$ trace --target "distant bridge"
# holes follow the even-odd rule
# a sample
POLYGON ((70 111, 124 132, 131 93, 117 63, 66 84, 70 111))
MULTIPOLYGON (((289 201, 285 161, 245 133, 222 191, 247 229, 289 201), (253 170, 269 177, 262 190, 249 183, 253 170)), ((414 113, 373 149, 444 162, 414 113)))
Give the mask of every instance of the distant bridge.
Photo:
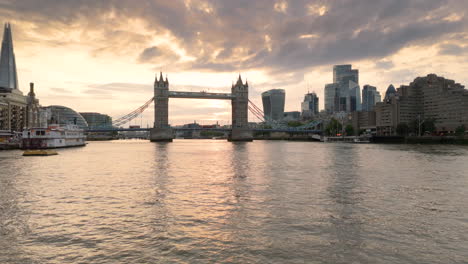
MULTIPOLYGON (((321 130, 301 129, 297 129, 291 128, 287 129, 283 128, 273 129, 253 128, 252 131, 257 132, 274 132, 297 133, 302 133, 321 134, 322 132, 321 130)), ((150 128, 98 128, 94 129, 88 129, 84 132, 128 132, 149 131, 152 129, 150 128)), ((229 132, 233 130, 229 128, 190 128, 176 127, 172 127, 172 130, 177 131, 208 131, 225 132, 229 132)))
POLYGON ((201 99, 216 99, 231 100, 235 97, 230 93, 210 93, 202 91, 203 92, 189 92, 173 91, 169 91, 168 93, 168 97, 171 98, 180 98, 201 99))

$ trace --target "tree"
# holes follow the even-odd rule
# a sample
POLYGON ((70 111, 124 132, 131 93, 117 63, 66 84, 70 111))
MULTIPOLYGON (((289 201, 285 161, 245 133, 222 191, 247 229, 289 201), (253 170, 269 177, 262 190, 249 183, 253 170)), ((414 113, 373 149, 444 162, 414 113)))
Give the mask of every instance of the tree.
POLYGON ((345 130, 347 136, 351 136, 354 135, 354 128, 351 124, 347 124, 349 125, 346 125, 345 130))
POLYGON ((404 136, 408 135, 409 131, 410 133, 410 128, 408 124, 404 123, 399 123, 396 128, 396 133, 400 136, 404 136))
POLYGON ((435 127, 436 119, 432 118, 427 118, 429 119, 425 119, 423 124, 422 125, 422 129, 423 129, 422 133, 428 132, 432 134, 436 131, 436 125, 435 127))
POLYGON ((340 132, 341 134, 342 127, 341 123, 337 120, 335 118, 331 118, 331 119, 328 123, 325 129, 326 134, 330 136, 335 136, 340 132))
POLYGON ((464 134, 466 130, 466 129, 465 125, 461 125, 457 127, 455 132, 456 134, 456 135, 460 136, 464 135, 464 134))
POLYGON ((302 123, 298 121, 290 121, 287 123, 288 127, 298 127, 302 125, 302 123))

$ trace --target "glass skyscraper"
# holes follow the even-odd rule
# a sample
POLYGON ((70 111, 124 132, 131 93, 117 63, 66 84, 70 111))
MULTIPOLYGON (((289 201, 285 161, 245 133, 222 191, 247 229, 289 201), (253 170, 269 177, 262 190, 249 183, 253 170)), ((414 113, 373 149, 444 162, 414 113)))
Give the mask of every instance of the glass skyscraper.
POLYGON ((277 120, 277 121, 282 119, 284 114, 285 100, 285 89, 273 89, 262 93, 262 101, 263 105, 264 117, 267 120, 277 120))
POLYGON ((301 104, 302 115, 304 118, 308 118, 318 114, 319 110, 319 99, 316 93, 308 93, 304 96, 304 100, 301 104))
POLYGON ((373 86, 369 85, 365 85, 363 86, 362 95, 362 111, 373 111, 376 103, 381 102, 381 96, 379 91, 377 91, 377 88, 373 86))
POLYGON ((343 111, 348 112, 361 111, 362 107, 361 100, 361 95, 359 83, 359 71, 356 69, 352 69, 352 65, 335 65, 333 68, 333 84, 327 84, 325 88, 325 109, 330 113, 343 111))

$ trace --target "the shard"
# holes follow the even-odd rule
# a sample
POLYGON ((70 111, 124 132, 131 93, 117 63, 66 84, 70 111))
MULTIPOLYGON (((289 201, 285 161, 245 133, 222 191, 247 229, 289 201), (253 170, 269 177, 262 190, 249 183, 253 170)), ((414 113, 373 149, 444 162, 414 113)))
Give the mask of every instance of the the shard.
POLYGON ((13 45, 11 29, 11 25, 7 22, 5 25, 0 57, 0 90, 9 91, 16 89, 18 89, 18 83, 16 66, 15 57, 13 49, 13 45))

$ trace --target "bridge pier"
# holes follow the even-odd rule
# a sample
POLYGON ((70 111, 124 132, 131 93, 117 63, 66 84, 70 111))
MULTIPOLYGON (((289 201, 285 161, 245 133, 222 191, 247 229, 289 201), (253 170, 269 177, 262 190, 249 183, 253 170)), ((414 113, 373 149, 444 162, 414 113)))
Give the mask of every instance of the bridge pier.
POLYGON ((172 142, 174 135, 172 128, 168 125, 168 112, 169 90, 169 84, 167 78, 164 80, 161 72, 159 81, 156 75, 154 86, 154 103, 155 111, 154 113, 155 117, 154 128, 150 130, 150 141, 155 142, 172 142))
POLYGON ((253 141, 253 134, 251 129, 233 129, 227 140, 230 142, 249 142, 253 141))
POLYGON ((150 141, 153 142, 172 142, 174 137, 173 129, 171 128, 152 128, 150 131, 150 141))
POLYGON ((232 131, 229 137, 228 136, 228 141, 253 141, 253 135, 252 131, 249 127, 248 122, 248 106, 249 102, 248 97, 248 83, 243 84, 240 75, 236 84, 232 86, 231 91, 233 97, 232 100, 232 131))

